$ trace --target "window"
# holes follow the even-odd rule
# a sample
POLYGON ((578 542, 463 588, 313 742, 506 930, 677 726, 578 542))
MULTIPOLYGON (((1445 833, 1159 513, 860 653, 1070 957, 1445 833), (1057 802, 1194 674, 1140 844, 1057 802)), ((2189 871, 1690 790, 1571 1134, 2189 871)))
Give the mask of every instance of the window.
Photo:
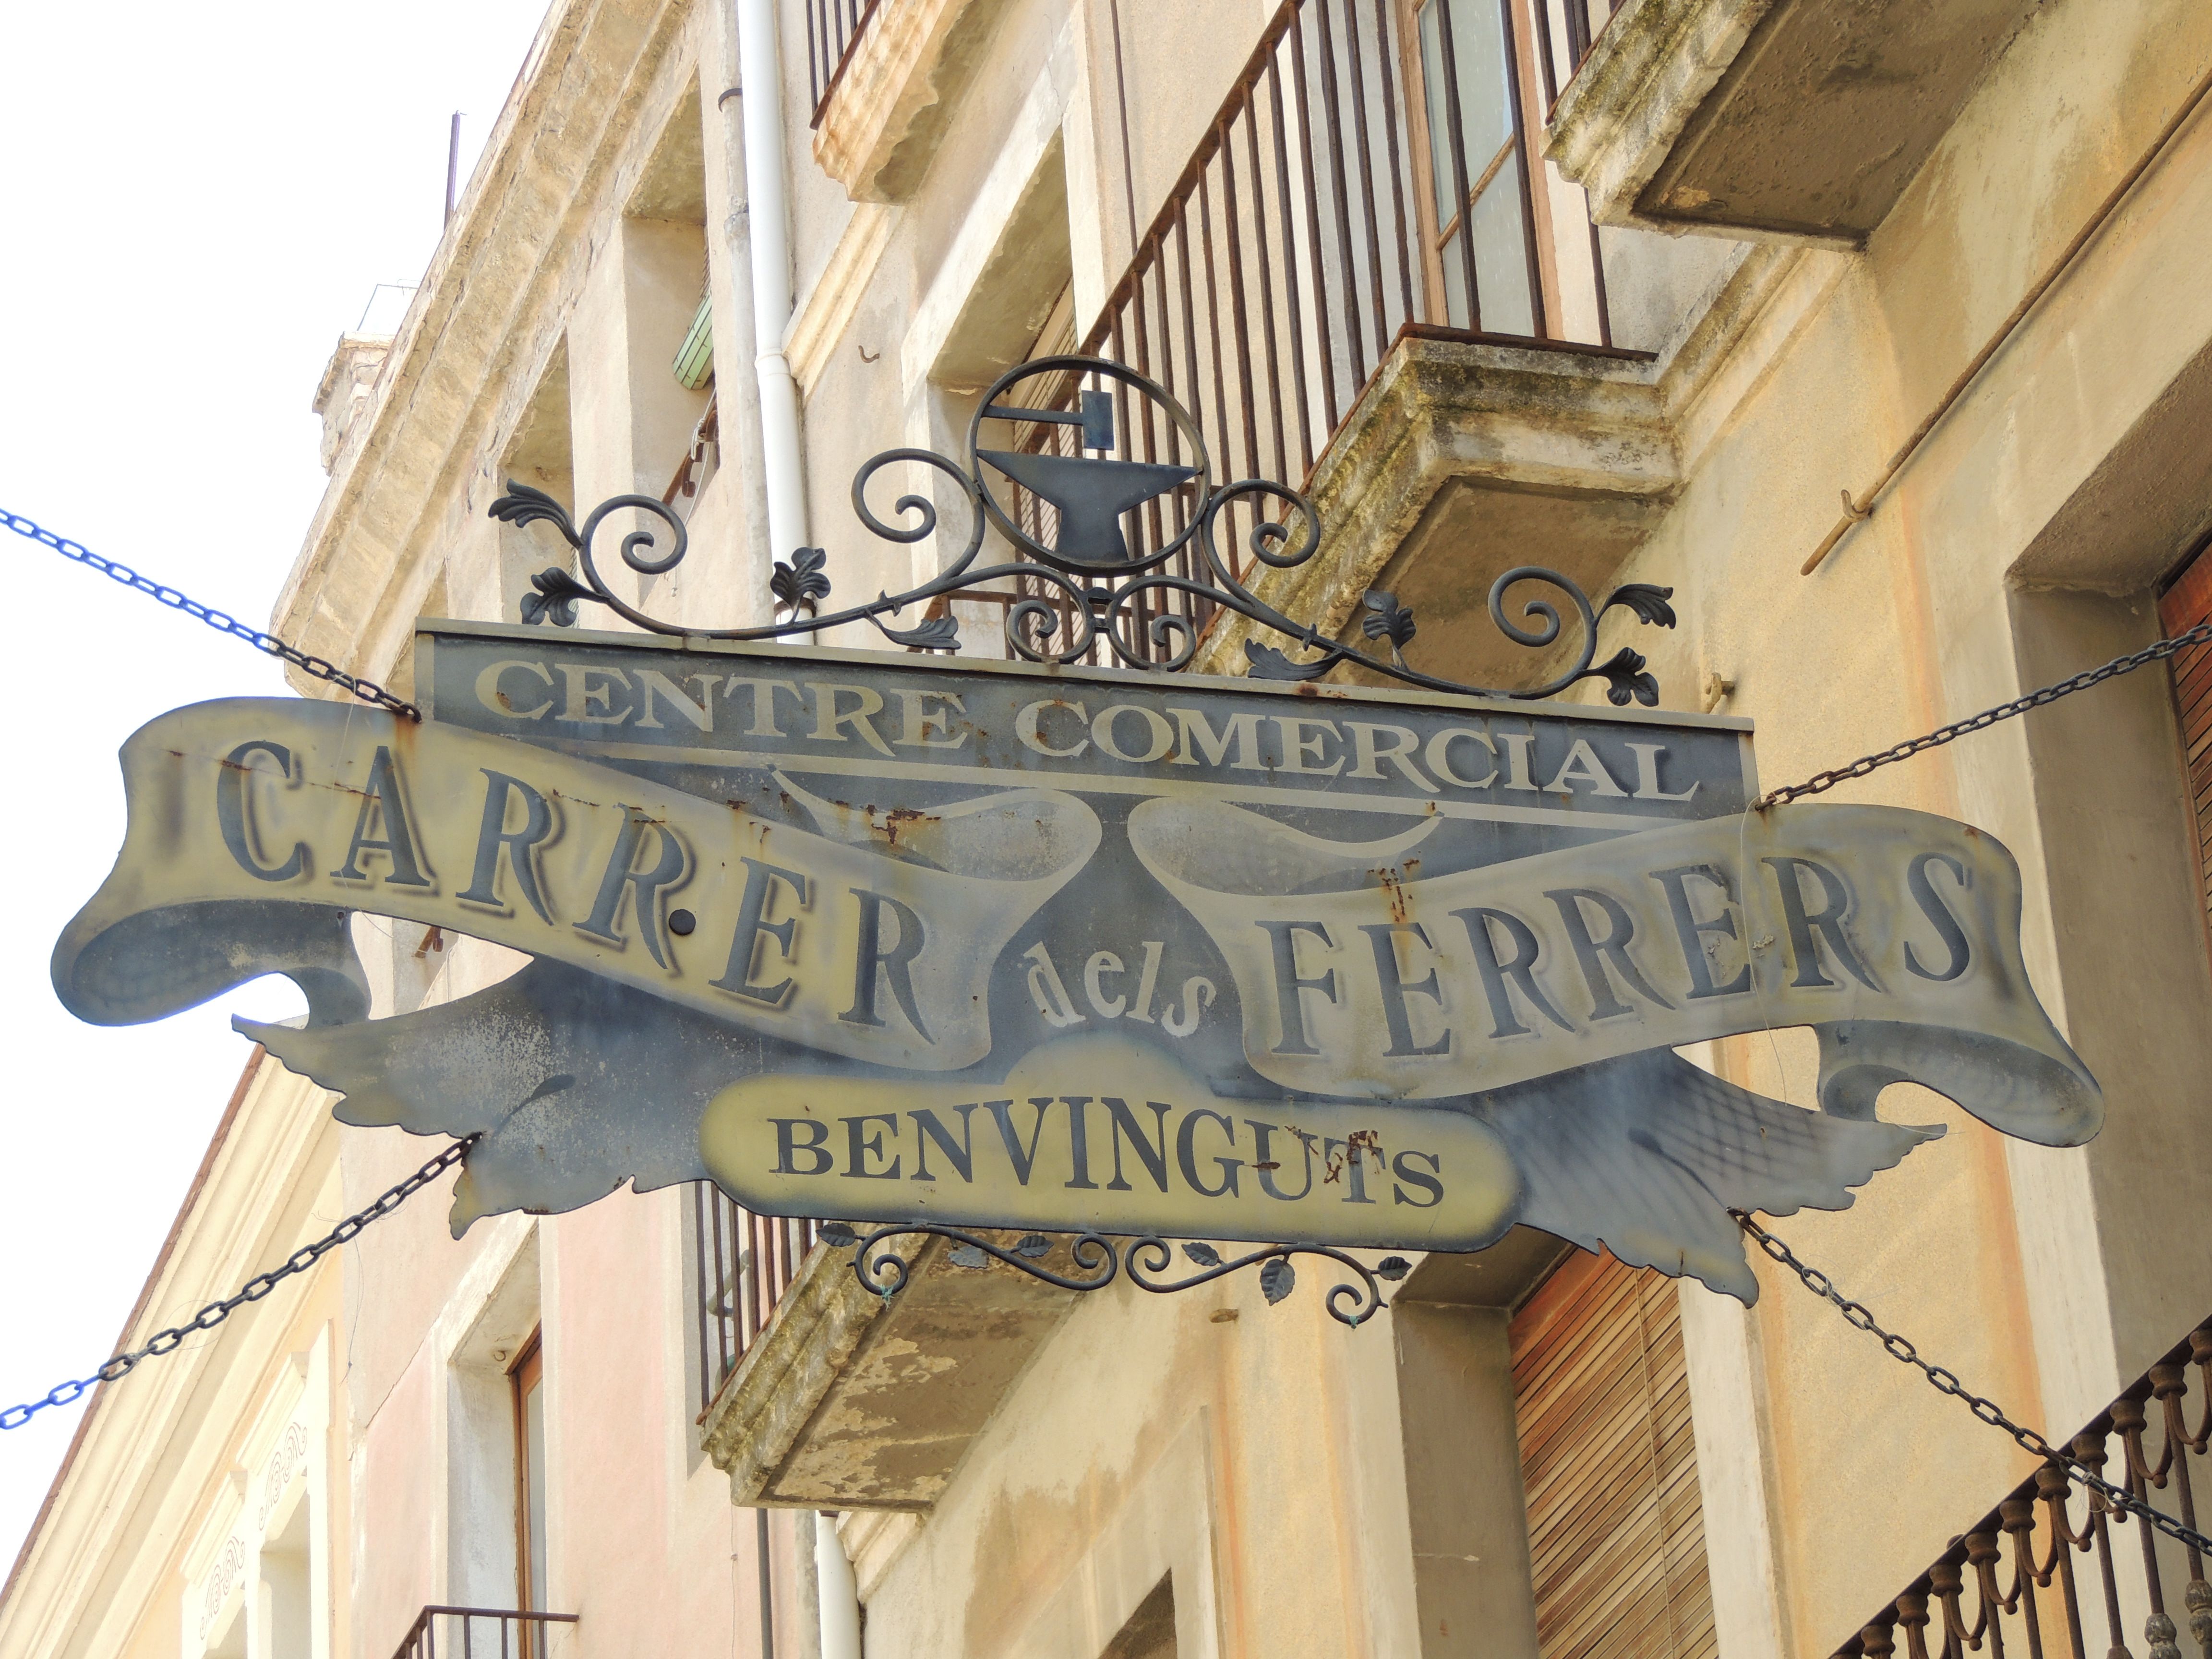
POLYGON ((1628 1267, 1609 1256, 1576 1252, 1513 1316, 1509 1332, 1516 1420, 1526 1497, 1532 1586, 1541 1659, 1709 1659, 1717 1650, 1676 1282, 1652 1271, 1628 1267))
POLYGON ((1451 326, 1519 335, 1539 335, 1539 299, 1531 281, 1537 267, 1537 249, 1522 144, 1519 76, 1510 0, 1425 0, 1417 16, 1431 180, 1428 233, 1431 283, 1442 285, 1444 314, 1451 326))
POLYGON ((513 1392, 516 1480, 515 1509, 517 1535, 517 1608, 531 1612, 547 1609, 547 1498, 542 1345, 540 1334, 535 1332, 524 1345, 509 1372, 513 1392))

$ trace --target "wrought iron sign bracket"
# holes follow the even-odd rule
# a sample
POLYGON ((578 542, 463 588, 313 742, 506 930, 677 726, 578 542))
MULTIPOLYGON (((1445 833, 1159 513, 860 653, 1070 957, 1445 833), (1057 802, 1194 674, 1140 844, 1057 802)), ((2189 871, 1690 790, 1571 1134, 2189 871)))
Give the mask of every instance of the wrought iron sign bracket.
MULTIPOLYGON (((849 492, 856 515, 870 532, 893 544, 916 544, 938 532, 939 508, 922 494, 901 495, 887 523, 866 500, 875 476, 897 462, 930 467, 954 486, 969 507, 968 538, 939 576, 898 593, 825 612, 832 586, 823 548, 801 548, 775 564, 769 585, 780 621, 750 628, 709 629, 656 618, 615 593, 599 568, 596 538, 612 514, 629 509, 661 523, 623 535, 618 555, 629 571, 649 577, 676 570, 689 553, 687 527, 672 507, 647 495, 619 495, 598 505, 578 524, 551 495, 511 482, 489 513, 506 524, 549 523, 574 551, 579 574, 555 566, 538 573, 520 608, 525 623, 574 626, 580 602, 603 605, 641 629, 664 635, 747 642, 794 638, 866 621, 895 646, 957 653, 963 642, 948 601, 988 590, 1005 605, 1004 641, 1010 655, 1032 663, 1076 664, 1103 644, 1122 665, 1165 673, 1187 667, 1202 640, 1193 609, 1219 606, 1291 641, 1302 657, 1256 640, 1244 643, 1250 677, 1310 682, 1346 664, 1424 690, 1516 701, 1553 698, 1585 678, 1603 679, 1611 704, 1656 706, 1660 690, 1642 654, 1626 647, 1595 664, 1601 618, 1620 607, 1643 623, 1673 628, 1672 588, 1629 582, 1595 605, 1571 577, 1543 565, 1517 564, 1495 577, 1486 598, 1491 622, 1516 646, 1539 652, 1556 646, 1571 620, 1581 643, 1570 665, 1533 688, 1477 686, 1418 670, 1404 655, 1418 632, 1413 611, 1380 588, 1364 593, 1363 638, 1387 647, 1387 656, 1328 637, 1278 611, 1250 591, 1221 544, 1234 535, 1227 514, 1240 503, 1259 516, 1244 543, 1255 564, 1278 571, 1307 565, 1323 545, 1318 512, 1287 484, 1255 478, 1215 484, 1199 422, 1157 383, 1110 359, 1059 355, 1018 365, 988 388, 969 423, 963 463, 931 450, 901 447, 874 455, 858 470, 849 492), (1166 461, 1094 456, 1115 446, 1117 393, 1083 381, 1103 381, 1158 413, 1142 429, 1166 433, 1166 461), (985 421, 1079 428, 1078 454, 982 447, 985 421), (1056 510, 1057 531, 1049 544, 1024 528, 989 480, 994 471, 1056 510), (1032 409, 1004 400, 1020 382, 1042 376, 1071 377, 1077 386, 1075 410, 1032 409), (1122 529, 1126 516, 1167 497, 1158 546, 1131 552, 1122 529), (1014 562, 978 563, 992 526, 1025 556, 1014 562), (1508 593, 1525 582, 1550 593, 1519 599, 1517 618, 1508 615, 1508 593), (922 610, 914 626, 891 626, 912 605, 922 610)), ((1133 449, 1136 420, 1123 418, 1121 447, 1133 449)))
POLYGON ((1053 1248, 1053 1239, 1032 1231, 1006 1249, 968 1231, 938 1224, 916 1222, 881 1226, 862 1237, 845 1223, 831 1222, 820 1228, 820 1238, 833 1246, 854 1248, 850 1268, 861 1284, 888 1304, 907 1286, 913 1265, 886 1245, 899 1238, 939 1237, 954 1242, 946 1259, 957 1268, 983 1269, 992 1259, 1058 1288, 1084 1292, 1103 1290, 1123 1273, 1139 1288, 1158 1295, 1189 1290, 1257 1264, 1261 1292, 1270 1305, 1284 1301, 1295 1288, 1296 1276, 1290 1257, 1301 1255, 1325 1257, 1355 1274, 1357 1282, 1339 1283, 1328 1292, 1325 1304, 1331 1316, 1354 1329, 1371 1318, 1383 1305, 1378 1280, 1403 1279, 1412 1266, 1403 1256, 1390 1255, 1371 1268, 1343 1250, 1315 1244, 1275 1243, 1225 1261, 1212 1245, 1198 1242, 1183 1243, 1182 1251, 1200 1271, 1177 1278, 1166 1277, 1175 1265, 1175 1250, 1164 1238, 1152 1237, 1119 1241, 1091 1231, 1073 1237, 1070 1249, 1076 1274, 1060 1273, 1042 1264, 1053 1248))

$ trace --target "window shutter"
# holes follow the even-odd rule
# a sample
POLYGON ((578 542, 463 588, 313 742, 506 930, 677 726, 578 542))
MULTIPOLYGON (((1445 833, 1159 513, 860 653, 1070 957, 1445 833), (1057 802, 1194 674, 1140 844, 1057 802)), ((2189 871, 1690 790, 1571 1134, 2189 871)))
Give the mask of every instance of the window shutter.
POLYGON ((672 374, 685 389, 696 391, 703 388, 712 376, 714 365, 711 321, 711 294, 702 294, 695 317, 672 365, 672 374))
POLYGON ((1630 1268, 1609 1256, 1576 1252, 1512 1318, 1510 1339, 1541 1659, 1708 1659, 1717 1653, 1676 1283, 1656 1272, 1630 1268))
MULTIPOLYGON (((2192 799, 2200 882, 2199 894, 2212 912, 2212 647, 2198 646, 2176 654, 2171 663, 2189 791, 2192 799)), ((2212 617, 2212 554, 2201 548, 2160 599, 2160 617, 2166 636, 2178 635, 2212 617)))

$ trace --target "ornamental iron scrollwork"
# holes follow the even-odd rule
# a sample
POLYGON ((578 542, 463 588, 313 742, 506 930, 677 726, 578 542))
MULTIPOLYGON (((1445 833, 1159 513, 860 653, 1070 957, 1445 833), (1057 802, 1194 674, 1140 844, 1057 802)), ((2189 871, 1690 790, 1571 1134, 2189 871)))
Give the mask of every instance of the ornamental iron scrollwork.
POLYGON ((1176 1294, 1257 1264, 1261 1293, 1270 1306, 1284 1301, 1295 1288, 1296 1274, 1290 1258, 1300 1255, 1323 1257, 1351 1271, 1357 1281, 1334 1285, 1324 1300, 1328 1314, 1354 1329, 1382 1309, 1380 1281, 1404 1279, 1412 1266, 1403 1256, 1389 1256, 1371 1268, 1345 1251, 1322 1245, 1279 1243, 1225 1260, 1211 1244, 1195 1241, 1183 1243, 1182 1252, 1199 1271, 1170 1278, 1176 1254, 1166 1239, 1153 1237, 1119 1241, 1094 1232, 1073 1236, 1069 1249, 1075 1273, 1057 1272, 1042 1262, 1054 1247, 1051 1237, 1033 1231, 1006 1248, 968 1231, 939 1224, 916 1222, 881 1226, 862 1237, 845 1223, 830 1222, 819 1229, 819 1238, 833 1247, 853 1247, 852 1271, 861 1284, 888 1304, 907 1287, 914 1265, 887 1245, 895 1238, 939 1237, 954 1243, 944 1259, 956 1268, 984 1269, 992 1259, 1060 1289, 1085 1292, 1103 1289, 1123 1273, 1139 1288, 1153 1294, 1176 1294))
POLYGON ((760 641, 813 635, 866 621, 891 643, 919 651, 958 652, 962 643, 952 599, 1002 604, 1007 653, 1029 663, 1074 665, 1102 648, 1127 667, 1167 673, 1187 667, 1220 613, 1237 614, 1292 643, 1291 648, 1247 640, 1247 674, 1267 680, 1314 682, 1343 665, 1431 691, 1519 700, 1550 699, 1585 678, 1603 679, 1610 703, 1656 706, 1660 689, 1643 655, 1626 647, 1596 664, 1601 618, 1619 607, 1645 624, 1674 627, 1671 588, 1628 582, 1595 605, 1572 579, 1547 566, 1516 565, 1494 579, 1486 600, 1492 623, 1516 647, 1547 652, 1571 624, 1580 645, 1567 666, 1533 688, 1480 687, 1422 672, 1406 659, 1417 632, 1413 613, 1387 590, 1367 591, 1359 634, 1377 650, 1330 638, 1269 605, 1246 582, 1252 569, 1286 570, 1309 564, 1323 545, 1318 512, 1304 496, 1284 483, 1254 477, 1214 485, 1202 428, 1164 388, 1132 368, 1103 358, 1057 355, 1024 363, 1001 375, 981 398, 967 431, 965 465, 932 450, 901 447, 872 456, 856 473, 849 493, 856 517, 872 535, 907 546, 938 534, 939 504, 924 493, 901 494, 887 521, 869 506, 869 486, 887 468, 907 463, 933 471, 969 514, 965 542, 936 577, 902 592, 832 611, 825 550, 803 547, 775 563, 769 583, 775 620, 754 627, 714 629, 657 619, 614 592, 601 572, 597 538, 612 515, 629 510, 650 522, 622 536, 617 554, 628 570, 648 578, 675 571, 689 553, 689 531, 672 507, 651 496, 622 494, 599 504, 578 525, 554 497, 511 482, 489 513, 507 525, 550 524, 574 552, 577 574, 554 566, 538 573, 520 608, 525 623, 574 626, 580 603, 599 604, 645 631, 701 639, 760 641), (1018 560, 980 563, 990 529, 1017 550, 1018 560), (1012 447, 985 447, 985 422, 1012 424, 1012 447), (912 607, 921 613, 909 626, 891 625, 912 607), (1038 404, 1008 400, 1026 386, 1038 404), (1253 518, 1238 542, 1237 519, 1253 518))

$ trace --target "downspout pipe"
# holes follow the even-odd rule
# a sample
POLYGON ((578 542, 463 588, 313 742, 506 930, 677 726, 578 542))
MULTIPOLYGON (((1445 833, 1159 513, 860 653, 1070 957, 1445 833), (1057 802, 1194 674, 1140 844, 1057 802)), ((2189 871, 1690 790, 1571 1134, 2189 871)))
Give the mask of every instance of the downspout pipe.
POLYGON ((770 547, 775 556, 785 557, 808 543, 798 389, 783 349, 794 310, 788 219, 787 162, 775 0, 735 0, 742 104, 757 372, 770 547))
POLYGON ((862 1659, 859 1598, 855 1575, 838 1534, 836 1514, 824 1511, 815 1515, 815 1549, 820 1620, 820 1659, 862 1659))

